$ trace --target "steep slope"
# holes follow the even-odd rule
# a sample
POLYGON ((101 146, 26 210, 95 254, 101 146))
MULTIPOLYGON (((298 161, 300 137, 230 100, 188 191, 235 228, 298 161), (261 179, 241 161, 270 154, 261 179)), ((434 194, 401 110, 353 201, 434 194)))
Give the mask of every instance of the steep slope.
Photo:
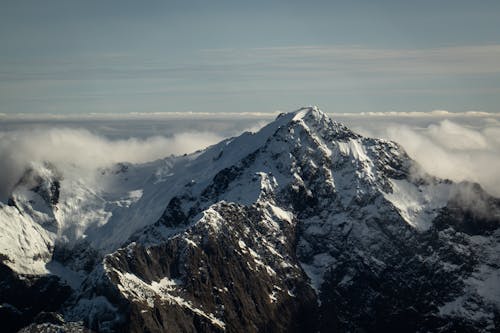
MULTIPOLYGON (((46 267, 58 265, 61 278, 76 270, 79 275, 73 294, 59 310, 69 322, 84 320, 86 325, 97 331, 161 332, 166 331, 232 332, 349 331, 494 331, 499 328, 500 278, 498 259, 500 252, 500 202, 473 184, 456 184, 427 175, 396 143, 363 137, 331 119, 314 106, 280 116, 260 131, 224 141, 201 152, 178 158, 173 157, 145 165, 124 165, 102 172, 98 197, 103 198, 100 212, 89 209, 87 215, 112 213, 109 218, 93 218, 98 223, 77 223, 80 233, 60 232, 75 224, 73 216, 57 219, 57 211, 64 207, 64 184, 53 170, 48 176, 36 177, 39 185, 19 186, 13 198, 13 207, 2 207, 3 214, 15 215, 14 208, 30 219, 27 223, 36 235, 49 245, 44 253, 53 257, 46 267)), ((21 272, 32 264, 23 258, 23 266, 10 264, 21 272)), ((22 258, 43 250, 33 247, 22 258)))

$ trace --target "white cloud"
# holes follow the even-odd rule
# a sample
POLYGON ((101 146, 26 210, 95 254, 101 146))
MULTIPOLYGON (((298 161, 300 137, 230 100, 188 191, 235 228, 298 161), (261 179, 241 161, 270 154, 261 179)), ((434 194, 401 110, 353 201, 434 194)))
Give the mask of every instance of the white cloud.
POLYGON ((432 141, 437 142, 446 149, 454 151, 486 150, 489 145, 486 137, 481 133, 475 130, 469 129, 463 126, 461 126, 448 120, 444 120, 437 124, 433 124, 427 128, 427 132, 432 141))
POLYGON ((208 132, 186 132, 177 134, 170 138, 159 136, 150 137, 143 139, 132 138, 119 140, 111 140, 83 129, 53 128, 51 129, 41 129, 8 131, 0 132, 0 186, 0 199, 5 200, 9 192, 21 176, 25 169, 33 162, 51 162, 64 171, 76 167, 82 176, 99 167, 105 167, 118 162, 128 162, 137 163, 149 161, 165 157, 171 154, 177 154, 188 153, 218 142, 223 138, 218 135, 208 132))
MULTIPOLYGON (((59 167, 72 163, 77 165, 84 171, 118 162, 144 162, 174 154, 187 153, 217 142, 227 136, 237 135, 245 130, 256 131, 272 119, 276 114, 203 114, 193 113, 180 115, 180 121, 173 120, 174 115, 155 114, 141 115, 136 118, 126 114, 122 123, 99 121, 99 117, 89 117, 92 121, 87 128, 95 129, 122 139, 110 139, 84 129, 54 128, 49 125, 61 123, 48 121, 43 128, 26 129, 0 130, 0 193, 2 201, 10 188, 31 161, 50 161, 59 167), (141 138, 128 138, 129 133, 140 134, 141 138), (155 120, 164 118, 169 120, 163 123, 155 120), (176 135, 165 138, 165 133, 176 135), (157 133, 161 136, 151 136, 157 133)), ((355 114, 331 114, 332 119, 340 121, 364 135, 387 138, 400 143, 412 157, 422 165, 427 172, 436 176, 456 181, 467 180, 478 182, 493 195, 500 196, 500 119, 500 114, 474 112, 453 113, 443 109, 424 113, 414 112, 394 112, 355 114)), ((79 126, 85 123, 78 120, 64 119, 66 125, 79 126)))
POLYGON ((496 118, 500 119, 500 113, 496 113, 480 111, 474 111, 474 110, 463 112, 451 112, 447 110, 433 110, 428 112, 422 111, 398 111, 376 112, 345 113, 331 113, 332 118, 333 117, 362 118, 374 117, 379 118, 386 117, 384 118, 390 117, 388 118, 394 117, 399 118, 403 117, 408 118, 456 118, 465 117, 469 118, 473 117, 482 118, 487 117, 496 118))
POLYGON ((356 120, 350 119, 351 125, 355 126, 358 131, 366 135, 385 138, 398 142, 403 146, 410 156, 416 160, 429 174, 459 182, 465 180, 479 183, 491 194, 500 197, 500 176, 498 172, 500 168, 500 125, 496 122, 491 122, 486 118, 479 122, 473 117, 452 119, 454 120, 419 117, 419 121, 411 122, 405 117, 398 119, 392 116, 388 122, 373 122, 373 118, 360 118, 356 120))

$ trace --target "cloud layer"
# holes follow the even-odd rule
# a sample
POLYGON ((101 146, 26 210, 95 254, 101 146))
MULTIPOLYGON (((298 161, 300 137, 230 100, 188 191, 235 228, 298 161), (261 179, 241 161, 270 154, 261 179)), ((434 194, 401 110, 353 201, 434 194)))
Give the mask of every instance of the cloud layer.
POLYGON ((489 128, 482 130, 473 130, 447 120, 443 120, 438 124, 431 125, 422 131, 416 131, 404 126, 387 128, 387 137, 402 144, 411 156, 415 158, 429 173, 439 177, 451 179, 455 181, 469 180, 480 183, 487 191, 496 196, 500 196, 500 178, 498 172, 500 168, 500 148, 498 140, 500 136, 500 128, 489 128))
POLYGON ((492 117, 473 115, 450 116, 445 114, 440 118, 436 115, 425 117, 421 115, 417 117, 411 117, 392 114, 379 115, 372 116, 345 117, 343 120, 361 133, 369 136, 380 137, 395 141, 402 145, 411 157, 415 159, 428 173, 438 177, 450 179, 457 182, 466 180, 479 183, 491 194, 500 197, 500 147, 500 122, 496 116, 492 117))
MULTIPOLYGON (((4 202, 10 190, 31 162, 49 161, 64 171, 77 168, 82 174, 118 162, 141 163, 174 154, 188 153, 215 143, 229 136, 237 135, 245 130, 256 131, 275 115, 219 115, 214 118, 208 114, 188 116, 184 115, 180 120, 169 119, 164 122, 155 116, 150 120, 126 118, 123 122, 106 122, 102 119, 89 122, 70 120, 64 123, 47 121, 42 125, 34 125, 31 121, 28 127, 22 120, 14 126, 0 126, 0 199, 4 202)), ((445 111, 435 111, 427 113, 396 112, 361 114, 332 114, 332 118, 342 122, 364 135, 389 139, 400 143, 415 160, 430 174, 456 181, 467 180, 480 183, 491 194, 500 197, 500 121, 500 115, 474 112, 456 114, 445 111)))
POLYGON ((165 157, 172 154, 188 153, 215 143, 223 139, 219 135, 208 132, 182 132, 171 137, 155 136, 142 139, 135 138, 112 140, 83 129, 57 128, 45 129, 21 130, 0 132, 0 183, 0 200, 5 201, 10 191, 29 165, 34 162, 50 162, 63 171, 66 176, 69 170, 75 170, 83 176, 97 168, 108 166, 118 162, 129 162, 136 163, 145 162, 165 157))

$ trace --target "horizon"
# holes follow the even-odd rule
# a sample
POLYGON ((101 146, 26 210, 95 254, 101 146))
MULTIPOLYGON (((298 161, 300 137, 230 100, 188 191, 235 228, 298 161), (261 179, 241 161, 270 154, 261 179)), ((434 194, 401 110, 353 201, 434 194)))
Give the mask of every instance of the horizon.
MULTIPOLYGON (((69 120, 79 121, 80 120, 95 120, 99 119, 116 120, 122 120, 175 119, 181 118, 186 119, 195 119, 207 117, 224 118, 234 116, 245 118, 271 118, 283 113, 289 113, 294 112, 308 106, 303 106, 292 110, 252 111, 231 112, 217 111, 216 112, 174 111, 142 112, 120 112, 56 113, 21 112, 17 113, 0 113, 0 121, 4 120, 9 121, 46 121, 69 120)), ((329 111, 322 108, 318 108, 322 111, 332 117, 339 116, 344 117, 458 117, 462 116, 479 117, 500 117, 500 112, 491 112, 476 110, 456 111, 452 111, 440 109, 435 109, 427 111, 371 111, 349 112, 341 112, 329 111)))
MULTIPOLYGON (((5 172, 0 178, 0 193, 8 193, 11 186, 18 180, 19 172, 32 163, 48 161, 58 166, 72 165, 76 160, 92 169, 120 162, 144 163, 169 156, 191 153, 217 143, 226 138, 235 137, 246 131, 255 132, 275 119, 279 112, 271 113, 200 113, 122 114, 60 115, 52 117, 43 116, 30 118, 12 116, 9 120, 0 121, 0 156, 7 156, 0 162, 0 168, 5 172), (101 156, 97 161, 91 161, 96 156, 101 156)), ((500 181, 496 171, 500 168, 500 113, 469 112, 451 113, 444 110, 437 110, 430 112, 395 112, 359 114, 351 113, 337 114, 322 110, 334 120, 343 123, 353 130, 365 136, 392 140, 400 144, 430 174, 459 182, 466 180, 479 183, 492 194, 499 195, 500 181)))

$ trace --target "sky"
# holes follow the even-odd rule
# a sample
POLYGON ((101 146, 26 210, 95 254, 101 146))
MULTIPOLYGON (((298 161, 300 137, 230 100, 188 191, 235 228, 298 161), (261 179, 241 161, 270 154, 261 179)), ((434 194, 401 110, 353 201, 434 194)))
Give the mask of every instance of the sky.
POLYGON ((259 112, 290 111, 305 105, 318 105, 327 112, 429 112, 433 110, 500 112, 500 1, 313 1, 209 1, 49 0, 45 1, 1 0, 0 5, 0 115, 55 114, 189 112, 259 112))

